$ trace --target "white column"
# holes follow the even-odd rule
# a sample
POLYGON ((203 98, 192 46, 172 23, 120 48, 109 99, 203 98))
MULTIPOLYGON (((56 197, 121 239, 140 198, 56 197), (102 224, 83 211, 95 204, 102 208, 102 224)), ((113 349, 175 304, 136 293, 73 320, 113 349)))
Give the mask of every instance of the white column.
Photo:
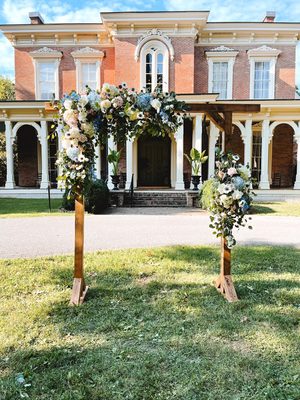
POLYGON ((260 189, 270 189, 269 176, 268 170, 269 168, 269 144, 271 139, 270 132, 270 124, 269 120, 264 120, 262 126, 262 138, 261 159, 261 174, 259 186, 260 189))
POLYGON ((215 166, 215 149, 216 143, 218 139, 219 134, 219 130, 211 121, 210 125, 209 142, 209 152, 208 157, 209 155, 208 162, 208 175, 209 179, 213 174, 214 176, 215 166))
POLYGON ((40 187, 42 189, 48 188, 49 182, 48 160, 48 136, 47 121, 41 121, 40 139, 41 147, 42 167, 42 177, 40 187))
POLYGON ((5 187, 8 189, 12 189, 15 187, 14 174, 14 168, 13 147, 12 129, 12 125, 11 121, 5 121, 5 125, 6 147, 6 165, 7 169, 6 178, 6 182, 5 187))
POLYGON ((96 178, 99 179, 101 179, 101 147, 99 143, 96 147, 95 145, 95 166, 94 164, 96 178))
MULTIPOLYGON (((200 114, 195 117, 193 127, 193 138, 192 143, 193 147, 199 151, 201 154, 202 150, 202 114, 200 114)), ((200 186, 202 182, 202 177, 201 177, 202 173, 202 164, 200 164, 200 167, 199 174, 201 178, 200 178, 200 186)))
POLYGON ((126 180, 125 189, 128 190, 130 189, 131 182, 133 171, 133 143, 134 139, 132 137, 131 139, 127 139, 126 144, 126 180))
MULTIPOLYGON (((113 170, 113 165, 110 163, 108 163, 108 181, 107 183, 108 187, 110 190, 113 189, 114 185, 112 183, 111 175, 113 175, 112 168, 113 170)), ((117 146, 112 135, 108 139, 108 154, 109 154, 111 150, 117 150, 117 146)))
POLYGON ((175 135, 176 143, 176 179, 175 190, 184 190, 183 167, 183 154, 184 144, 183 140, 184 134, 184 127, 185 126, 181 125, 175 135))
POLYGON ((251 169, 252 163, 252 139, 253 135, 252 128, 252 120, 250 119, 248 120, 246 120, 245 127, 245 135, 243 136, 244 148, 244 164, 247 165, 247 163, 251 169))
POLYGON ((297 171, 296 178, 294 186, 294 189, 300 189, 300 127, 299 130, 299 135, 295 136, 295 140, 297 144, 297 171))

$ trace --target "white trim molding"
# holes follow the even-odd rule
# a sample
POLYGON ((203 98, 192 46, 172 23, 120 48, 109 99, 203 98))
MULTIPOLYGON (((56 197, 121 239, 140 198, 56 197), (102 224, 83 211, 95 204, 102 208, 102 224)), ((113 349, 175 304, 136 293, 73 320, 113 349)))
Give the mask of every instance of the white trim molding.
POLYGON ((36 100, 40 99, 41 95, 39 81, 40 65, 44 62, 53 62, 55 70, 55 98, 58 99, 59 97, 59 67, 61 59, 64 54, 60 51, 45 47, 40 48, 40 49, 32 51, 29 53, 32 58, 34 67, 35 91, 35 98, 36 100))
POLYGON ((270 72, 269 70, 270 75, 269 94, 268 99, 275 99, 275 81, 276 65, 277 59, 281 51, 277 49, 264 45, 263 46, 253 49, 248 50, 247 52, 250 64, 250 99, 254 99, 254 89, 255 67, 255 62, 270 62, 270 72))
POLYGON ((100 76, 101 74, 101 67, 102 61, 106 54, 102 51, 94 49, 89 47, 86 47, 72 52, 71 54, 74 60, 76 68, 76 90, 79 91, 83 90, 82 83, 82 64, 87 63, 96 63, 96 84, 97 88, 100 88, 101 82, 100 76))
POLYGON ((161 42, 165 44, 168 48, 171 60, 174 61, 175 54, 173 45, 172 44, 170 37, 169 37, 161 31, 155 28, 153 28, 144 35, 141 36, 138 40, 138 42, 135 51, 135 60, 138 61, 140 57, 142 48, 144 47, 144 45, 150 41, 156 40, 161 42))
POLYGON ((228 75, 227 90, 226 99, 232 99, 233 95, 233 69, 236 58, 239 52, 225 46, 221 46, 210 50, 205 53, 208 63, 208 90, 211 94, 213 91, 213 67, 214 63, 219 62, 224 62, 228 63, 228 69, 227 71, 228 75))

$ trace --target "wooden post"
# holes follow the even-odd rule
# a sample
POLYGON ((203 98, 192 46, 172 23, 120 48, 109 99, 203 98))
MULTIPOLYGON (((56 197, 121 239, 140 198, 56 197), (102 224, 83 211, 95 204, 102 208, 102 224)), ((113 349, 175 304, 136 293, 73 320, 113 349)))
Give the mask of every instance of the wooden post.
POLYGON ((215 285, 217 289, 229 302, 233 302, 238 301, 238 298, 234 286, 231 275, 231 250, 227 246, 226 241, 222 236, 221 241, 221 261, 220 276, 216 281, 215 285))
POLYGON ((74 276, 72 292, 70 304, 73 305, 79 305, 83 303, 88 287, 85 285, 83 269, 83 259, 84 237, 84 200, 83 196, 76 196, 75 201, 75 246, 74 269, 74 276))

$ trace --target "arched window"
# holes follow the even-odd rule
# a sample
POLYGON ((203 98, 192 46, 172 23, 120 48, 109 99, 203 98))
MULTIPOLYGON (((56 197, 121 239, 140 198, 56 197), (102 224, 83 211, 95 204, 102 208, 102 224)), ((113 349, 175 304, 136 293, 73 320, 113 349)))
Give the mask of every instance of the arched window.
POLYGON ((167 92, 169 91, 169 53, 168 49, 165 44, 157 40, 151 41, 145 44, 141 52, 141 89, 147 89, 153 91, 157 87, 161 89, 162 91, 167 92))

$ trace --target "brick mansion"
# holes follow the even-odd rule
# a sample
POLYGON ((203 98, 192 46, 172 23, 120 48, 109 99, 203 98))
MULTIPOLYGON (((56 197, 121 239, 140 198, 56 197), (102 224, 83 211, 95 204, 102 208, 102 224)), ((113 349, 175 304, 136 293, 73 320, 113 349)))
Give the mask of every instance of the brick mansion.
MULTIPOLYGON (((188 103, 229 104, 260 104, 260 113, 234 113, 232 134, 226 135, 213 120, 200 113, 194 113, 174 137, 156 138, 144 136, 123 145, 121 165, 123 190, 129 190, 133 176, 133 186, 140 190, 163 190, 175 192, 187 191, 190 187, 191 173, 190 166, 184 156, 193 147, 206 152, 209 157, 207 163, 202 165, 201 180, 206 180, 214 171, 216 146, 239 154, 243 163, 250 165, 257 182, 257 192, 261 198, 300 198, 300 102, 296 94, 296 50, 300 33, 300 23, 276 22, 275 13, 268 13, 262 22, 208 22, 209 11, 166 12, 105 12, 100 14, 98 23, 46 24, 41 15, 35 12, 29 14, 28 24, 1 25, 0 29, 14 48, 15 62, 16 101, 0 101, 0 121, 6 136, 7 174, 4 187, 0 187, 0 196, 28 196, 43 197, 50 183, 54 193, 60 193, 56 187, 57 168, 55 163, 57 150, 61 147, 60 138, 55 141, 48 139, 53 117, 45 111, 45 103, 53 97, 57 99, 74 89, 80 92, 87 85, 94 89, 106 82, 117 85, 122 82, 137 89, 161 87, 166 92, 175 91, 179 97, 188 103), (18 153, 18 160, 14 162, 14 153, 18 153)), ((108 187, 112 187, 110 166, 107 162, 107 150, 118 146, 109 140, 106 147, 97 149, 96 175, 108 180, 108 187)))

